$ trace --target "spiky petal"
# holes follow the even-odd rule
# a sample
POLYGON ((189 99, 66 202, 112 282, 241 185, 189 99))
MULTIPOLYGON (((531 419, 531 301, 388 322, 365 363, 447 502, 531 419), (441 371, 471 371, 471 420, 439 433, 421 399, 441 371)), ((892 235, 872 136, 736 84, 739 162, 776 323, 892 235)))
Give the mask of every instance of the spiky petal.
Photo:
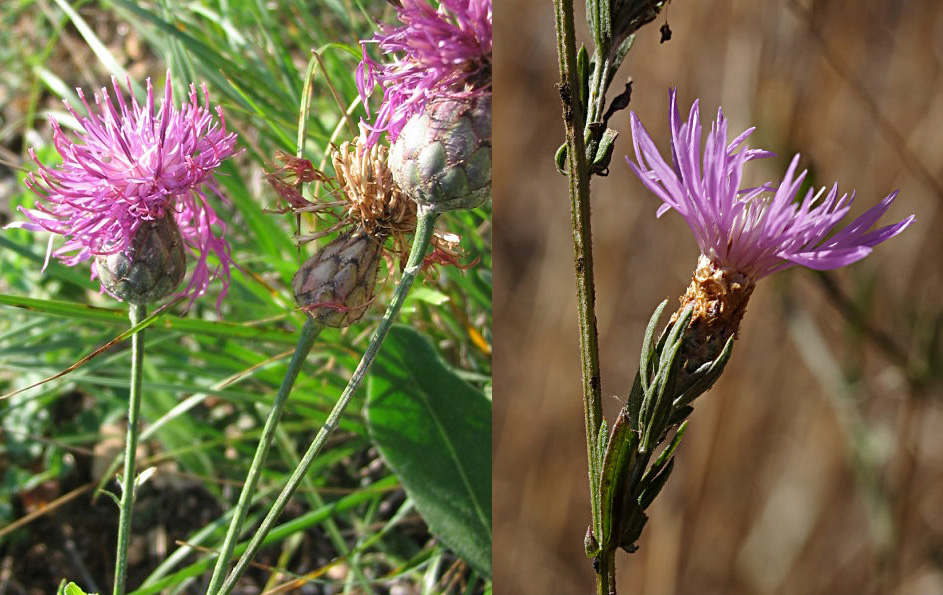
MULTIPOLYGON (((127 250, 140 225, 173 215, 187 248, 197 261, 190 280, 183 293, 194 299, 205 292, 211 280, 219 277, 224 284, 217 307, 228 289, 231 260, 229 243, 223 238, 226 226, 208 202, 208 193, 222 197, 212 174, 222 161, 235 153, 236 135, 226 130, 222 109, 216 106, 216 118, 210 108, 207 88, 202 86, 202 102, 194 84, 189 87, 188 101, 176 108, 173 103, 169 72, 162 102, 156 107, 151 82, 147 79, 147 100, 142 106, 132 96, 128 104, 116 80, 112 79, 117 107, 105 87, 95 98, 97 112, 90 106, 79 88, 78 93, 88 115, 80 116, 71 105, 65 105, 81 127, 74 142, 63 131, 58 122, 52 119, 55 146, 62 157, 62 164, 51 168, 41 163, 31 148, 30 154, 40 169, 27 177, 26 184, 40 198, 32 209, 20 208, 29 221, 14 226, 61 235, 66 239, 63 246, 47 252, 70 267, 95 257, 112 255, 127 250), (213 252, 220 263, 211 271, 207 258, 213 252)), ((92 279, 98 275, 96 262, 92 261, 92 279)))
POLYGON ((836 269, 866 257, 876 245, 900 233, 915 221, 912 215, 895 224, 870 230, 898 195, 896 190, 844 228, 831 235, 850 208, 854 195, 838 195, 837 184, 815 193, 810 189, 801 201, 796 201, 796 194, 807 172, 796 173, 800 155, 794 156, 782 182, 741 190, 742 171, 747 161, 773 155, 766 151, 746 148, 745 143, 754 128, 744 131, 731 142, 727 143, 727 121, 720 110, 706 138, 702 156, 698 101, 693 102, 687 121, 682 122, 677 107, 676 90, 671 90, 669 97, 672 164, 668 165, 634 112, 630 116, 637 164, 627 158, 628 164, 646 186, 663 201, 657 216, 673 208, 685 218, 702 252, 716 267, 742 273, 755 280, 792 266, 800 265, 819 270, 836 269))
POLYGON ((367 147, 376 143, 385 131, 393 142, 409 119, 422 111, 427 101, 437 97, 468 98, 491 94, 492 0, 440 0, 437 8, 427 0, 403 0, 397 9, 400 26, 381 25, 378 32, 372 39, 362 43, 363 59, 357 70, 357 84, 364 106, 377 84, 383 87, 383 99, 370 130, 367 147), (369 59, 366 45, 374 41, 391 61, 381 65, 369 59))

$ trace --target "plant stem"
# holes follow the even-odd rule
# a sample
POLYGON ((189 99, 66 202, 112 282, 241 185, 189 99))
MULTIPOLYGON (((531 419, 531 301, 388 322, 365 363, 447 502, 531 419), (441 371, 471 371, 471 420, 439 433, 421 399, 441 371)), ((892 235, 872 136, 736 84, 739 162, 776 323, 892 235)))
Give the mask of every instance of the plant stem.
POLYGON ((208 588, 206 593, 214 593, 222 584, 228 564, 233 552, 254 493, 284 405, 294 385, 296 379, 316 338, 324 327, 308 316, 303 327, 294 353, 283 381, 268 415, 253 459, 217 560, 208 588))
MULTIPOLYGON (((573 13, 573 0, 554 0, 556 17, 559 63, 567 148, 569 189, 574 248, 574 259, 576 276, 585 426, 592 512, 592 526, 595 532, 600 526, 600 506, 596 479, 599 475, 598 463, 602 454, 597 452, 597 437, 602 423, 601 386, 595 308, 594 269, 592 250, 591 218, 589 196, 589 177, 584 138, 585 116, 579 93, 581 85, 577 78, 576 48, 573 13)), ((613 571, 611 567, 614 556, 598 556, 596 565, 598 589, 608 588, 608 577, 613 571)), ((597 77, 602 76, 598 71, 601 65, 596 63, 597 77)))
POLYGON ((615 566, 614 562, 616 549, 611 548, 601 552, 598 558, 600 567, 597 577, 597 595, 616 595, 615 566))
MULTIPOLYGON (((123 475, 121 482, 122 491, 119 506, 120 510, 113 595, 124 595, 127 567, 127 557, 131 531, 131 525, 136 473, 135 468, 135 454, 137 448, 142 387, 143 341, 144 331, 142 330, 131 336, 132 348, 131 380, 128 411, 128 423, 123 475)), ((137 324, 146 317, 146 305, 130 304, 129 316, 132 327, 137 324)))
POLYGON ((272 528, 328 438, 336 427, 353 394, 361 383, 378 352, 420 269, 427 248, 431 240, 438 215, 436 211, 420 207, 418 225, 409 256, 400 281, 384 316, 372 337, 366 351, 341 395, 321 428, 253 537, 247 548, 226 580, 221 589, 208 595, 229 595, 259 550, 266 536, 272 528))

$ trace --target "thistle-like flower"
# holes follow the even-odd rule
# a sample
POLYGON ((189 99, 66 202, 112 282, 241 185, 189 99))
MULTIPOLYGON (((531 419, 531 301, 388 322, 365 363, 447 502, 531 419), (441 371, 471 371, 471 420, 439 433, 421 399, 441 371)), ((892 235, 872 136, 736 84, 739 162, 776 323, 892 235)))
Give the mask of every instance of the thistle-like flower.
POLYGON ((21 209, 29 221, 13 225, 35 231, 43 230, 64 236, 66 243, 54 251, 51 240, 46 257, 54 256, 70 267, 92 258, 92 278, 101 277, 104 290, 121 299, 138 303, 159 299, 173 290, 182 278, 183 245, 197 260, 189 283, 181 293, 194 299, 205 292, 211 280, 219 277, 223 283, 217 307, 228 289, 231 260, 229 243, 223 237, 226 226, 208 202, 208 192, 223 198, 212 174, 222 161, 235 153, 236 135, 226 130, 222 109, 216 106, 217 119, 213 117, 206 87, 202 87, 202 103, 195 86, 190 84, 188 100, 177 109, 173 104, 169 72, 160 106, 155 106, 152 84, 147 80, 147 98, 143 107, 132 97, 128 105, 116 80, 111 79, 117 100, 117 110, 106 88, 94 96, 98 111, 94 112, 79 88, 78 93, 88 115, 82 117, 67 103, 66 107, 82 128, 74 142, 63 131, 58 122, 51 118, 55 145, 64 162, 56 167, 48 167, 40 162, 31 148, 30 153, 40 170, 27 176, 26 184, 40 199, 32 209, 21 209), (136 278, 138 269, 160 267, 160 261, 172 263, 171 270, 155 273, 161 289, 127 285, 136 278), (136 237, 140 229, 142 234, 166 233, 161 242, 136 237), (176 225, 158 225, 164 217, 172 217, 176 225), (181 250, 181 255, 154 254, 163 250, 181 250), (211 252, 219 262, 212 270, 208 261, 211 252), (110 266, 118 270, 105 272, 100 268, 110 266), (137 262, 141 258, 152 259, 147 263, 137 262))
POLYGON ((363 60, 357 68, 357 84, 364 105, 377 84, 383 87, 383 99, 367 140, 368 147, 376 143, 385 131, 393 142, 409 119, 422 111, 429 100, 442 97, 465 99, 491 94, 492 0, 440 0, 437 8, 427 0, 402 0, 397 9, 397 15, 402 24, 397 26, 379 24, 380 29, 373 39, 363 43, 363 60), (392 57, 392 61, 381 66, 367 57, 368 42, 377 42, 383 53, 392 57))
POLYGON ((744 131, 731 142, 727 143, 727 122, 720 109, 706 138, 702 157, 698 102, 693 103, 687 121, 682 123, 677 106, 676 90, 669 93, 669 113, 671 132, 671 166, 664 159, 634 112, 630 117, 637 163, 627 158, 628 164, 646 187, 662 200, 657 217, 674 208, 688 222, 702 253, 692 283, 681 305, 695 304, 692 329, 701 329, 699 342, 713 344, 705 353, 713 355, 737 329, 756 280, 797 264, 821 271, 845 266, 866 257, 876 245, 900 233, 914 221, 913 214, 894 225, 870 229, 898 196, 896 190, 842 229, 836 229, 840 220, 848 213, 855 194, 838 196, 837 184, 817 192, 810 189, 799 202, 795 197, 807 171, 796 174, 799 156, 794 157, 781 183, 741 189, 743 167, 749 160, 772 156, 770 152, 744 146, 753 128, 744 131))

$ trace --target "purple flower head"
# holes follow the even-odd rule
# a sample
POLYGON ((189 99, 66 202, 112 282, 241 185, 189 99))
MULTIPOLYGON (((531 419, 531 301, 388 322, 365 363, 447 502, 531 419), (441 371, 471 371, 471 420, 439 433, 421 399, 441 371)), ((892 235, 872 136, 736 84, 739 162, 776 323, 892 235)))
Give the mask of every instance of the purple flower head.
POLYGON ((747 148, 744 143, 754 129, 748 129, 727 144, 727 122, 720 109, 707 136, 702 157, 698 101, 693 104, 687 121, 682 123, 677 107, 676 89, 670 90, 671 165, 667 164, 635 113, 630 116, 637 164, 626 158, 629 165, 643 183, 663 201, 657 213, 659 217, 672 208, 681 214, 691 229, 703 255, 717 266, 738 271, 755 280, 792 266, 800 265, 819 270, 834 269, 856 262, 869 254, 874 246, 898 234, 915 220, 912 215, 895 224, 871 230, 872 226, 890 206, 897 195, 896 191, 836 233, 829 235, 850 209, 855 194, 838 196, 837 185, 814 192, 810 189, 801 201, 795 202, 796 194, 807 172, 796 173, 799 155, 794 157, 781 183, 740 189, 743 167, 749 160, 773 156, 769 151, 747 148))
POLYGON ((128 105, 116 80, 111 79, 117 100, 117 109, 105 87, 95 98, 97 113, 91 109, 80 88, 77 92, 89 116, 82 117, 67 103, 66 107, 82 128, 74 142, 65 135, 58 122, 51 118, 55 146, 64 162, 53 169, 42 164, 31 148, 29 153, 40 169, 27 177, 26 184, 39 198, 33 209, 20 209, 30 221, 13 225, 35 231, 43 230, 64 236, 65 244, 53 251, 51 240, 46 259, 53 255, 69 267, 92 258, 92 279, 99 275, 94 257, 125 251, 142 222, 160 219, 166 215, 175 217, 188 251, 198 260, 183 294, 194 299, 205 292, 211 280, 220 277, 224 285, 216 308, 228 289, 231 261, 230 248, 223 236, 226 226, 207 201, 207 191, 223 198, 212 174, 222 160, 235 154, 236 133, 227 132, 221 107, 214 108, 218 119, 212 116, 206 86, 202 86, 202 103, 195 86, 190 84, 188 100, 177 109, 173 104, 169 71, 160 107, 155 106, 152 84, 147 80, 147 102, 142 106, 132 97, 128 105), (219 264, 212 271, 208 262, 209 253, 215 254, 219 264))
POLYGON ((395 140, 410 117, 422 110, 427 100, 443 96, 459 98, 491 94, 492 0, 440 0, 437 8, 427 0, 403 0, 396 11, 402 25, 394 26, 379 24, 380 30, 372 39, 362 43, 363 59, 357 69, 356 78, 360 95, 370 117, 367 100, 377 84, 383 86, 383 100, 370 131, 365 149, 378 142, 383 132, 387 132, 391 141, 395 140), (392 56, 390 63, 379 65, 367 56, 367 42, 377 42, 383 53, 392 56))

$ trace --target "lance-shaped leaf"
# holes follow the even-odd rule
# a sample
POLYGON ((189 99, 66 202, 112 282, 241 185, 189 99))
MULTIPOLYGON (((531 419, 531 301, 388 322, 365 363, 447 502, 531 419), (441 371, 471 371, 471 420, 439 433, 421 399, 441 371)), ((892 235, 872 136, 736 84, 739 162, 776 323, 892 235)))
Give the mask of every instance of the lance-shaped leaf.
POLYGON ((492 557, 491 493, 491 403, 483 394, 464 381, 444 362, 428 339, 409 326, 393 326, 376 361, 369 381, 366 415, 370 433, 384 459, 399 479, 432 533, 479 572, 490 578, 492 557))
POLYGON ((643 510, 647 509, 661 490, 670 473, 673 462, 673 455, 686 431, 687 421, 679 427, 672 440, 647 471, 640 485, 638 501, 643 510))
POLYGON ((631 491, 631 486, 627 485, 627 479, 636 460, 640 434, 632 429, 628 412, 623 407, 614 423, 606 450, 601 470, 601 477, 598 487, 600 503, 599 526, 594 529, 600 550, 604 550, 610 547, 615 532, 612 527, 618 527, 622 521, 622 504, 626 490, 631 491))
POLYGON ((657 307, 649 321, 644 335, 640 357, 639 371, 636 376, 634 384, 628 400, 628 407, 633 429, 640 430, 639 422, 643 396, 649 390, 649 372, 652 358, 655 354, 655 348, 653 341, 656 327, 667 304, 667 300, 663 300, 657 307))
POLYGON ((734 338, 731 335, 720 354, 713 361, 705 363, 691 376, 687 386, 682 388, 679 395, 674 399, 673 407, 679 408, 689 404, 695 399, 709 389, 720 376, 729 360, 732 350, 734 338))
POLYGON ((670 406, 674 399, 672 392, 680 363, 678 355, 684 338, 684 334, 694 309, 690 306, 684 309, 676 322, 668 328, 664 337, 664 345, 656 348, 659 359, 651 382, 643 398, 639 416, 642 429, 642 445, 646 452, 651 452, 655 445, 655 441, 663 434, 666 421, 670 411, 670 406))

